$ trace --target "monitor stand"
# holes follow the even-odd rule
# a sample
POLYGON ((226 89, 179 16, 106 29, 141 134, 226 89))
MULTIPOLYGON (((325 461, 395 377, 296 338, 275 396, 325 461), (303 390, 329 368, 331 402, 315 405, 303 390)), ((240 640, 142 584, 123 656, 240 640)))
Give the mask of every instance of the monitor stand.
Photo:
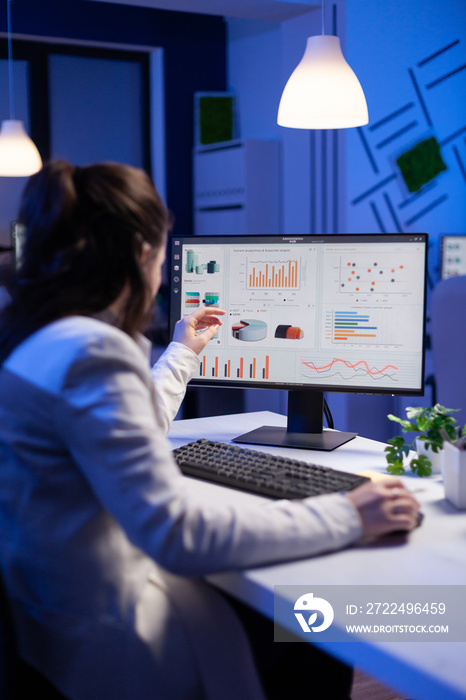
POLYGON ((296 391, 290 390, 288 394, 288 405, 287 428, 272 426, 263 426, 233 439, 234 442, 249 444, 277 446, 330 451, 353 439, 358 434, 323 429, 324 396, 322 392, 310 390, 296 391))

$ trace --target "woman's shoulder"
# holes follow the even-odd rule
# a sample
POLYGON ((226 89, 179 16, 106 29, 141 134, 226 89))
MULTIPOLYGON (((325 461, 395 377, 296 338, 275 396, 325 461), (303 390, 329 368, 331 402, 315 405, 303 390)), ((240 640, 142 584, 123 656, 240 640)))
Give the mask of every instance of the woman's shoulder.
POLYGON ((50 344, 57 343, 69 344, 70 347, 83 348, 101 344, 112 344, 126 347, 129 351, 137 349, 137 344, 129 335, 110 323, 98 318, 86 316, 75 315, 63 318, 49 324, 33 335, 30 339, 40 343, 46 343, 50 344))
POLYGON ((136 368, 149 369, 142 350, 134 340, 124 332, 108 323, 91 317, 79 316, 70 316, 53 322, 37 331, 16 348, 5 363, 5 368, 32 383, 52 391, 58 391, 72 368, 79 364, 85 364, 104 367, 112 362, 122 362, 136 368))

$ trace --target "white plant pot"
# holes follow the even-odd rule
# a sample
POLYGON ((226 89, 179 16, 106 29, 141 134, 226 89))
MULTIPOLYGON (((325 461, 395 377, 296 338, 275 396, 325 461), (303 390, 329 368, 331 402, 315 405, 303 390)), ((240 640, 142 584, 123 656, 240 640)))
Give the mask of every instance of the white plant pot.
POLYGON ((446 498, 458 509, 466 509, 466 450, 460 450, 449 442, 445 442, 445 456, 443 468, 443 479, 446 498))
POLYGON ((421 439, 416 439, 415 443, 418 455, 425 455, 430 461, 432 465, 432 474, 438 474, 443 473, 443 469, 444 451, 443 449, 438 452, 433 452, 430 447, 426 448, 425 444, 421 439))

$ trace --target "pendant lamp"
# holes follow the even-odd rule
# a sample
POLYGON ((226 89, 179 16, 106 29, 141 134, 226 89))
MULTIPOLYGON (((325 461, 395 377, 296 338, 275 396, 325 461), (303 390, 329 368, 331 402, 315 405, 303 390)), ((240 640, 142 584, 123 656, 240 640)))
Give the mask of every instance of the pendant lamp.
POLYGON ((7 0, 8 34, 8 65, 9 87, 9 113, 10 119, 2 121, 0 132, 0 176, 11 176, 15 177, 31 175, 41 169, 42 163, 40 155, 35 145, 26 133, 23 122, 14 118, 14 95, 13 72, 11 44, 11 10, 10 6, 11 0, 7 0))
POLYGON ((338 37, 324 34, 324 5, 322 0, 322 35, 308 37, 304 55, 290 77, 283 91, 279 106, 277 122, 280 126, 305 129, 334 129, 361 126, 368 123, 368 113, 366 100, 361 86, 354 72, 344 58, 338 37))

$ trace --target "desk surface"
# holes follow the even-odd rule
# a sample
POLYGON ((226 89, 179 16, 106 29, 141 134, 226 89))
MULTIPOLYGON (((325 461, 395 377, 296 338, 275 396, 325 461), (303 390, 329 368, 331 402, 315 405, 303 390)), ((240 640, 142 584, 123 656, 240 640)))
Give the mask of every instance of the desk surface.
MULTIPOLYGON (((393 537, 382 543, 353 547, 337 552, 294 562, 211 576, 212 583, 247 603, 270 618, 274 615, 274 585, 408 585, 412 586, 466 584, 466 511, 457 511, 444 497, 442 481, 440 475, 424 479, 406 475, 403 480, 421 503, 425 517, 423 525, 407 537, 393 537)), ((359 641, 336 643, 327 649, 346 661, 357 665, 372 676, 417 700, 466 700, 466 642, 428 642, 424 643, 359 641)), ((202 437, 227 443, 234 437, 261 425, 286 425, 286 417, 268 412, 177 421, 173 422, 169 435, 170 440, 175 447, 202 437)), ((386 465, 382 443, 359 437, 329 453, 287 448, 257 447, 270 451, 352 472, 369 470, 386 474, 386 465)), ((192 479, 191 489, 210 489, 218 501, 243 503, 260 497, 192 479)), ((290 622, 284 618, 280 623, 291 629, 290 622)))

